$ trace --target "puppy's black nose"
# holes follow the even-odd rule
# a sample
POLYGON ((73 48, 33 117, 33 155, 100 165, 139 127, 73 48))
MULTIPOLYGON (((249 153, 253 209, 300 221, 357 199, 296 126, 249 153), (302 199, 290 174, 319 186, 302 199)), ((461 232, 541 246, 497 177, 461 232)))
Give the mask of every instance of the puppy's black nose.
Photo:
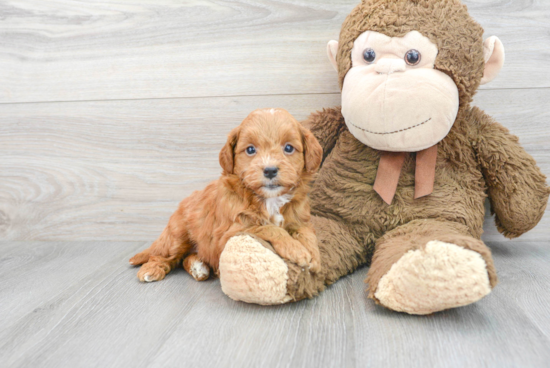
POLYGON ((268 167, 264 169, 264 176, 270 179, 271 179, 277 176, 278 168, 276 167, 268 167))

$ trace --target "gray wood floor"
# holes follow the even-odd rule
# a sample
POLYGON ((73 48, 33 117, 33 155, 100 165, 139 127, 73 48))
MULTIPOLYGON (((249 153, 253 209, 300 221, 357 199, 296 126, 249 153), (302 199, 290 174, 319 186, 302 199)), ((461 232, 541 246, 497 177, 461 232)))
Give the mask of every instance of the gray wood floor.
POLYGON ((25 242, 0 242, 0 327, 0 360, 3 367, 147 367, 181 366, 186 367, 526 367, 548 367, 550 360, 550 275, 548 271, 550 248, 548 242, 491 243, 501 284, 488 296, 476 304, 424 317, 394 313, 377 306, 365 297, 365 268, 339 281, 315 299, 280 306, 266 307, 232 301, 222 293, 218 279, 197 283, 180 268, 163 281, 151 285, 137 282, 136 270, 127 265, 127 258, 145 246, 144 242, 25 242))
MULTIPOLYGON (((365 299, 365 268, 341 280, 317 298, 289 305, 266 307, 237 303, 224 296, 217 280, 197 284, 180 269, 160 283, 140 285, 126 260, 158 235, 180 200, 219 175, 218 152, 228 134, 253 108, 284 107, 301 120, 315 110, 340 104, 337 77, 325 55, 326 41, 337 38, 342 21, 359 0, 106 0, 0 1, 0 367, 190 366, 201 367, 278 367, 466 367, 549 367, 550 357, 550 209, 536 228, 517 240, 507 241, 498 233, 488 213, 484 237, 493 250, 501 282, 491 295, 474 305, 425 317, 392 313, 365 299)), ((526 150, 534 156, 545 174, 550 174, 550 0, 464 0, 473 16, 486 30, 485 36, 499 35, 506 49, 506 63, 499 77, 478 92, 474 102, 517 135, 526 150)))

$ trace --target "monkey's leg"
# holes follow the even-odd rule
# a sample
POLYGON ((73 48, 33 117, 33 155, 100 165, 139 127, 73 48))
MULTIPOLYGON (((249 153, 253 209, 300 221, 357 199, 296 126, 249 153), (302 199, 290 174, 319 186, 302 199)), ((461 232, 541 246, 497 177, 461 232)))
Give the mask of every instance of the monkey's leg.
POLYGON ((469 235, 467 227, 461 224, 434 220, 415 220, 390 231, 377 240, 374 254, 366 281, 369 285, 369 298, 390 309, 415 314, 427 314, 472 303, 487 295, 496 284, 497 278, 490 251, 482 241, 469 235))
POLYGON ((374 244, 372 236, 364 242, 360 242, 348 227, 335 221, 318 217, 312 217, 311 221, 316 231, 321 259, 321 269, 317 272, 308 272, 308 268, 303 268, 291 262, 284 260, 276 254, 268 243, 250 234, 243 234, 232 237, 227 243, 220 259, 219 271, 222 290, 233 299, 255 304, 278 304, 313 297, 341 277, 353 271, 367 261, 367 249, 374 244))

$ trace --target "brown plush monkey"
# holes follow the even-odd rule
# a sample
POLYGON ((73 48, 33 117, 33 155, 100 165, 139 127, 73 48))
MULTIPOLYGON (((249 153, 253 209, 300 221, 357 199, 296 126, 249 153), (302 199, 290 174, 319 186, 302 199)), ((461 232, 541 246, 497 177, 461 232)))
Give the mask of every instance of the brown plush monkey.
POLYGON ((331 41, 328 46, 329 57, 338 72, 342 93, 342 108, 332 108, 313 114, 306 123, 324 148, 324 160, 311 194, 313 218, 322 257, 322 272, 312 273, 280 258, 268 249, 269 245, 247 235, 236 236, 228 242, 220 263, 222 289, 233 299, 262 304, 282 303, 314 296, 328 285, 366 263, 371 264, 367 279, 370 298, 391 309, 414 314, 426 314, 475 302, 490 292, 497 280, 490 249, 481 241, 485 197, 489 197, 498 230, 509 238, 517 237, 535 226, 543 215, 550 192, 544 175, 508 130, 470 103, 479 85, 490 81, 497 75, 504 61, 503 45, 495 36, 483 41, 483 30, 470 16, 459 0, 365 0, 349 14, 342 27, 339 42, 331 41))

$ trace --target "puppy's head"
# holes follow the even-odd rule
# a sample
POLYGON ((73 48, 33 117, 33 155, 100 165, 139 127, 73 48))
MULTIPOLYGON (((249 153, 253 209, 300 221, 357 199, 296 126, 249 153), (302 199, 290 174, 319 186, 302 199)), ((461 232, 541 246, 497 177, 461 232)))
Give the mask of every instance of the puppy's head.
POLYGON ((289 193, 296 187, 308 180, 318 169, 322 158, 323 151, 316 138, 284 109, 260 109, 254 111, 237 127, 231 131, 226 144, 220 153, 220 163, 226 175, 236 175, 242 180, 243 184, 261 197, 266 198, 275 197, 289 193))

